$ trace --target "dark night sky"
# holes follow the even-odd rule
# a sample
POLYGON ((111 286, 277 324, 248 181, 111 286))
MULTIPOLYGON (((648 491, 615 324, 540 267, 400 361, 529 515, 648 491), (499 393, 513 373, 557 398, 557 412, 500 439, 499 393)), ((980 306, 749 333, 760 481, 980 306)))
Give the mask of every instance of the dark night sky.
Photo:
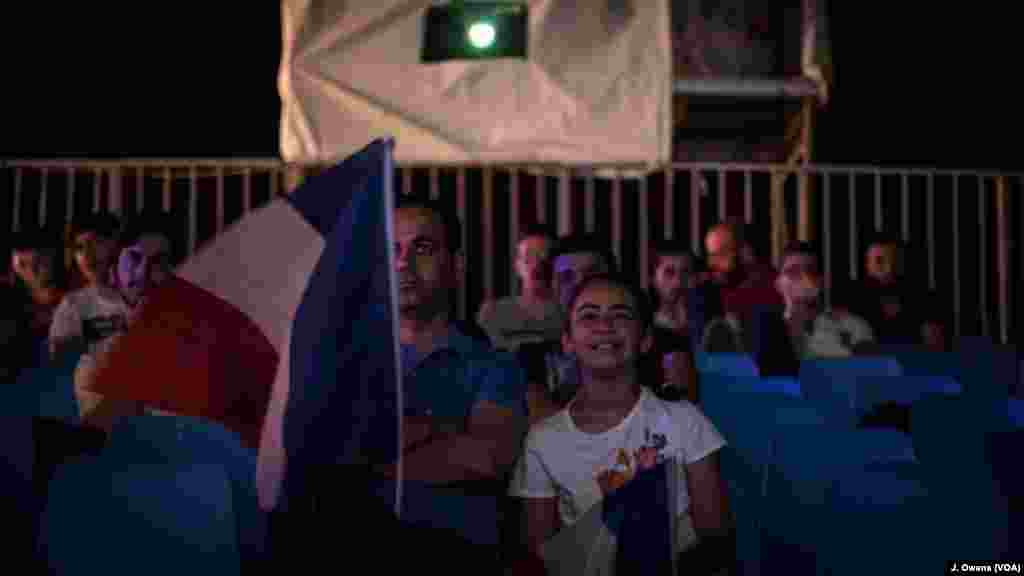
MULTIPOLYGON (((6 36, 3 94, 6 101, 0 152, 4 156, 119 157, 276 157, 279 104, 275 86, 280 47, 279 2, 251 2, 233 12, 210 12, 207 3, 176 3, 146 13, 115 8, 23 8, 7 13, 19 37, 6 36)), ((1019 152, 1020 119, 1017 111, 1015 44, 1009 13, 965 16, 965 3, 936 10, 931 2, 927 13, 874 14, 866 3, 835 2, 831 18, 837 83, 832 105, 820 118, 817 137, 820 161, 1024 169, 1024 155, 1019 152)))

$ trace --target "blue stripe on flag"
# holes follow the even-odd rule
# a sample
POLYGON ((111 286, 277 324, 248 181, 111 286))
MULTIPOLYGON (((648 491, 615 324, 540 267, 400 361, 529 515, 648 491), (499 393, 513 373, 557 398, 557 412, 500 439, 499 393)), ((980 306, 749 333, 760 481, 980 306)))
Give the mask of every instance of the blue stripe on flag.
POLYGON ((400 380, 391 239, 392 180, 391 140, 378 140, 336 167, 308 181, 292 195, 291 202, 313 226, 325 234, 324 250, 312 274, 293 321, 290 354, 290 392, 284 420, 284 446, 287 456, 283 490, 287 501, 306 491, 308 471, 319 465, 395 461, 399 453, 400 380))

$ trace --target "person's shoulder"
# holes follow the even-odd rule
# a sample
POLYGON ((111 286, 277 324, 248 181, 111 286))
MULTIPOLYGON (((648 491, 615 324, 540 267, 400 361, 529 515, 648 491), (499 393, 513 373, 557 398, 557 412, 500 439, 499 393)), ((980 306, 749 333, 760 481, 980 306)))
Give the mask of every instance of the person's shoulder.
POLYGON ((77 309, 95 302, 99 300, 99 296, 98 289, 93 285, 87 285, 65 293, 61 300, 61 306, 70 307, 77 309))
POLYGON ((527 447, 533 450, 542 450, 546 447, 552 446, 552 440, 563 438, 571 432, 568 423, 567 408, 564 408, 551 415, 538 421, 531 426, 527 434, 526 441, 527 447))
POLYGON ((670 401, 659 398, 653 393, 645 394, 645 410, 650 414, 662 414, 668 417, 674 422, 681 424, 687 423, 696 420, 701 421, 707 419, 699 407, 684 398, 677 401, 670 401))

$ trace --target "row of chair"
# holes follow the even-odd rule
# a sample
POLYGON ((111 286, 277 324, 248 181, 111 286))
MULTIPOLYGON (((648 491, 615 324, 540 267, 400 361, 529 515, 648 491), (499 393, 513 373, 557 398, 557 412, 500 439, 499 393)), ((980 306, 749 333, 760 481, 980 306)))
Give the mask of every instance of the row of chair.
POLYGON ((1012 524, 1009 515, 1016 468, 1008 452, 1011 439, 1020 435, 1017 402, 985 393, 963 394, 958 380, 950 377, 906 376, 900 363, 887 359, 855 359, 805 364, 798 379, 758 378, 749 358, 716 356, 698 359, 703 409, 730 442, 720 464, 737 521, 738 555, 744 573, 758 574, 764 566, 784 565, 790 574, 853 573, 884 564, 887 571, 897 572, 900 567, 920 571, 927 561, 938 570, 949 557, 998 557, 1008 551, 1012 524), (868 407, 884 403, 904 404, 910 408, 910 434, 894 429, 865 429, 858 427, 868 407), (993 461, 1006 469, 995 475, 993 461), (994 434, 1009 435, 996 444, 994 434))
POLYGON ((48 419, 71 432, 37 439, 40 420, 24 417, 0 417, 5 434, 0 481, 3 499, 25 524, 35 527, 34 544, 26 541, 19 544, 35 547, 33 558, 47 573, 72 574, 118 573, 181 574, 202 566, 204 571, 221 574, 237 574, 249 567, 258 567, 268 558, 267 517, 258 509, 255 487, 255 454, 243 446, 237 436, 216 424, 188 417, 138 416, 121 421, 108 435, 84 446, 68 446, 82 437, 83 430, 48 419), (40 452, 59 452, 76 457, 53 456, 51 466, 41 465, 40 452))

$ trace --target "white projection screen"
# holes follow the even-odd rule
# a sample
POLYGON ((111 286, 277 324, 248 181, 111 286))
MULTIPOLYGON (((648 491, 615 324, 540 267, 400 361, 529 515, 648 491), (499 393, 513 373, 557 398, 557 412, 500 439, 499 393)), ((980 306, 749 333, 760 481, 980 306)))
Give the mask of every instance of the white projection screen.
POLYGON ((671 160, 672 126, 672 42, 668 0, 603 0, 586 2, 583 10, 578 0, 529 0, 528 58, 422 64, 420 58, 425 13, 434 2, 399 0, 350 1, 322 0, 282 0, 283 52, 278 81, 282 105, 280 148, 283 159, 290 162, 323 162, 345 157, 379 136, 396 138, 395 160, 404 165, 486 163, 521 164, 579 164, 653 167, 671 160))

